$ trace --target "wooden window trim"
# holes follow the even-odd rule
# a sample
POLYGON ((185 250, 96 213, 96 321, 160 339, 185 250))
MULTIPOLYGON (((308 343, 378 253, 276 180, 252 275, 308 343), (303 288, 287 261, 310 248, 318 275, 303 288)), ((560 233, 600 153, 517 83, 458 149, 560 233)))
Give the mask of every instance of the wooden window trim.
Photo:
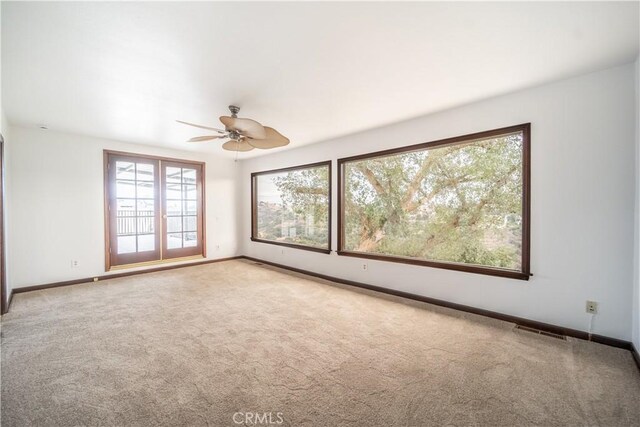
POLYGON ((518 125, 450 138, 364 154, 338 159, 338 255, 423 266, 523 280, 528 280, 531 275, 530 266, 530 193, 531 173, 530 122, 518 125), (420 151, 445 146, 469 142, 515 132, 522 132, 523 136, 522 168, 523 174, 522 199, 522 255, 520 271, 511 270, 485 266, 428 260, 424 259, 344 250, 345 235, 344 224, 344 190, 345 186, 344 177, 344 165, 349 162, 386 156, 413 151, 420 151))
MULTIPOLYGON (((104 221, 105 243, 105 271, 119 270, 147 265, 160 264, 184 261, 185 259, 206 258, 206 163, 204 162, 159 156, 104 149, 103 154, 104 221), (160 162, 174 163, 201 167, 201 178, 197 185, 197 190, 201 196, 201 202, 198 207, 201 212, 201 236, 199 235, 199 245, 202 249, 201 254, 190 256, 177 256, 165 259, 162 255, 163 236, 166 225, 162 225, 160 232, 160 258, 147 261, 137 261, 126 264, 111 264, 111 242, 110 235, 112 226, 109 211, 112 190, 110 184, 109 160, 110 156, 130 158, 135 161, 140 160, 156 161, 158 173, 158 191, 163 191, 162 185, 163 180, 160 162)), ((157 225, 163 222, 162 213, 164 207, 160 206, 158 213, 157 225)), ((162 204, 166 201, 160 196, 158 202, 162 204)))
POLYGON ((327 254, 331 254, 332 242, 332 160, 301 165, 251 173, 251 241, 304 250, 327 254), (279 242, 257 238, 257 193, 256 189, 257 185, 257 177, 265 175, 316 168, 317 167, 328 167, 328 249, 319 248, 310 246, 283 242, 279 242))

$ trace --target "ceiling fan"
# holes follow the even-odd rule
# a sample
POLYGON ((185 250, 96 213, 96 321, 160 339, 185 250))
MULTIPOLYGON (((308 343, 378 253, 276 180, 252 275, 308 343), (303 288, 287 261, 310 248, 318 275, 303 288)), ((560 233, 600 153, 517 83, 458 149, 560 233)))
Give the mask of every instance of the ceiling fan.
POLYGON ((246 118, 238 118, 237 114, 241 108, 230 104, 229 109, 232 116, 221 116, 220 120, 225 127, 224 130, 206 126, 199 125, 178 120, 175 120, 180 123, 216 132, 218 135, 199 136, 189 139, 188 142, 198 143, 205 142, 216 139, 230 139, 222 144, 222 148, 229 151, 244 152, 252 150, 255 148, 262 149, 268 149, 280 147, 288 145, 290 140, 271 127, 264 126, 254 120, 246 118))

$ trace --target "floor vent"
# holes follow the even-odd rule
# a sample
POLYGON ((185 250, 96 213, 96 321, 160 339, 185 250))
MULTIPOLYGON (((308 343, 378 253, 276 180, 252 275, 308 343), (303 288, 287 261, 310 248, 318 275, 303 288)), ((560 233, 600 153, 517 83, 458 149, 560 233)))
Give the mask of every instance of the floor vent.
POLYGON ((537 329, 524 326, 520 325, 515 325, 515 329, 523 330, 529 332, 535 333, 537 334, 546 336, 551 337, 562 340, 567 340, 567 337, 564 335, 543 331, 537 329))

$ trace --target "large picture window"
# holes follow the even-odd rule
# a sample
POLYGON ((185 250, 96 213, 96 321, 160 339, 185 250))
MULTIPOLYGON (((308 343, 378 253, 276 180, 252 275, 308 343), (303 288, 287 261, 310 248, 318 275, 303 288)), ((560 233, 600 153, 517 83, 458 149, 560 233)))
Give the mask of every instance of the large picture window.
POLYGON ((517 126, 338 160, 339 174, 339 231, 338 254, 422 265, 523 279, 529 278, 529 177, 530 124, 517 126))
POLYGON ((204 256, 204 198, 203 183, 204 163, 105 151, 105 190, 106 270, 119 266, 196 256, 204 256))
POLYGON ((329 253, 331 248, 330 216, 331 190, 331 161, 252 174, 252 241, 288 246, 297 248, 329 253))

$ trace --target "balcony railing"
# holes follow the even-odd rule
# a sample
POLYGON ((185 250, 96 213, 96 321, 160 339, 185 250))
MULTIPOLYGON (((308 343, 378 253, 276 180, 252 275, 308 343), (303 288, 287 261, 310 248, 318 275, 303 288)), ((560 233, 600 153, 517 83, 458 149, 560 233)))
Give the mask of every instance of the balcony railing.
POLYGON ((116 219, 117 225, 116 227, 118 236, 131 235, 150 234, 154 233, 155 211, 118 210, 116 219))

